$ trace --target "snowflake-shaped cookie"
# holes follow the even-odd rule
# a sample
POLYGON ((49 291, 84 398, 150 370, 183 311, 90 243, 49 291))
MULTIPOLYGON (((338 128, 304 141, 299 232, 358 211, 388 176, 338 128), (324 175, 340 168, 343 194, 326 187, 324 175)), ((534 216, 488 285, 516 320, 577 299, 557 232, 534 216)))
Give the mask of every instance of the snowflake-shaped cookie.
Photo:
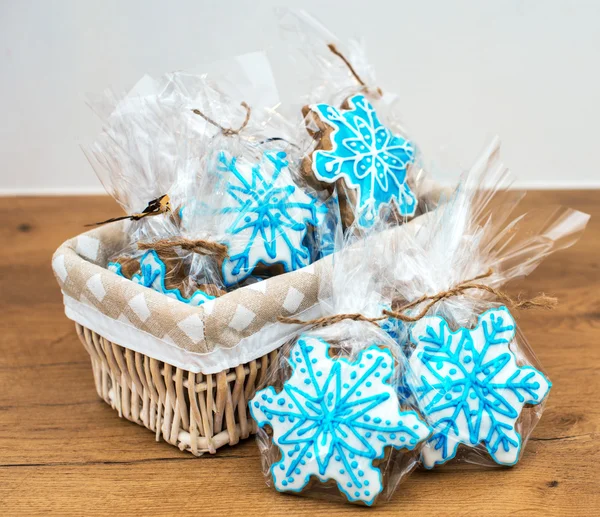
POLYGON ((515 335, 516 326, 512 316, 506 307, 487 311, 479 317, 478 325, 473 329, 461 328, 455 332, 451 331, 446 321, 440 317, 427 317, 415 324, 411 331, 411 339, 417 345, 409 361, 414 376, 407 378, 413 392, 422 405, 424 415, 434 432, 422 450, 422 462, 427 469, 445 463, 454 457, 459 444, 473 447, 483 443, 496 463, 513 466, 518 460, 521 448, 521 438, 514 426, 525 404, 538 404, 544 400, 552 384, 541 372, 530 366, 518 366, 514 353, 508 348, 515 335))
POLYGON ((264 152, 260 163, 255 164, 239 161, 223 152, 219 156, 219 172, 225 176, 227 197, 225 212, 237 216, 226 232, 231 236, 228 241, 229 257, 223 263, 222 269, 224 281, 227 286, 235 285, 251 275, 255 267, 259 264, 270 266, 281 264, 286 272, 292 271, 310 265, 310 253, 304 243, 309 225, 317 226, 317 213, 327 208, 322 204, 317 205, 317 199, 308 194, 294 183, 289 172, 285 152, 264 152))
MULTIPOLYGON (((140 260, 140 274, 134 274, 131 279, 134 283, 154 290, 185 303, 195 306, 201 305, 207 301, 216 298, 200 290, 195 291, 193 295, 189 298, 185 298, 181 293, 179 289, 168 289, 165 283, 167 271, 165 264, 154 250, 149 250, 144 253, 140 260)), ((111 262, 107 265, 109 270, 125 278, 125 276, 122 272, 121 265, 117 262, 111 262)))
POLYGON ((310 110, 317 115, 321 122, 332 128, 329 138, 331 150, 320 149, 315 151, 312 158, 312 171, 317 179, 332 184, 342 177, 348 188, 358 191, 357 209, 359 226, 368 227, 373 224, 381 207, 395 203, 401 215, 410 216, 414 214, 417 206, 416 199, 406 181, 407 167, 414 160, 415 150, 411 142, 393 133, 386 127, 381 124, 373 107, 363 95, 355 95, 346 101, 350 109, 339 109, 327 104, 310 105, 310 110))
POLYGON ((292 349, 289 360, 293 371, 280 393, 269 387, 258 392, 249 404, 252 415, 260 427, 267 425, 273 428, 273 441, 281 451, 282 459, 270 467, 275 487, 280 491, 301 491, 313 476, 323 482, 333 479, 349 501, 361 501, 370 506, 383 487, 380 468, 373 466, 373 461, 384 457, 384 447, 413 449, 429 435, 430 430, 413 411, 402 412, 394 389, 387 381, 394 374, 394 360, 389 350, 371 346, 362 351, 352 363, 343 358, 333 359, 328 355, 329 344, 321 339, 302 336, 292 349))

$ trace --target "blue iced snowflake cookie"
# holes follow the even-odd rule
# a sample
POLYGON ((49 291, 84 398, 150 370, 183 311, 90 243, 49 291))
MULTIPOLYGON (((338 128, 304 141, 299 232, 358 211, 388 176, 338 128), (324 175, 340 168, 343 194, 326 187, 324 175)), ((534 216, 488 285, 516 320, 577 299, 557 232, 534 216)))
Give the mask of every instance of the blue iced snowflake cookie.
POLYGON ((296 492, 303 490, 312 476, 322 482, 335 479, 340 491, 352 502, 362 502, 370 506, 383 488, 381 471, 372 461, 383 458, 385 447, 413 449, 429 435, 430 430, 413 411, 402 412, 394 388, 387 382, 394 373, 394 360, 389 350, 371 346, 362 351, 352 363, 343 358, 333 359, 328 355, 329 345, 325 340, 302 336, 291 350, 289 360, 293 373, 279 394, 271 386, 258 392, 249 404, 252 416, 261 428, 268 424, 273 429, 273 440, 280 450, 282 459, 270 467, 276 490, 296 492))
POLYGON ((327 104, 309 105, 307 112, 315 115, 311 118, 320 126, 321 143, 310 158, 312 173, 318 181, 330 184, 342 179, 349 190, 357 192, 357 197, 354 208, 358 216, 358 226, 371 227, 382 208, 395 204, 401 216, 413 216, 416 210, 417 201, 407 182, 407 168, 414 161, 415 151, 413 144, 399 135, 394 134, 380 122, 374 108, 363 95, 355 95, 346 101, 347 109, 340 109, 327 104))
POLYGON ((434 432, 421 452, 424 466, 430 468, 448 461, 454 457, 460 444, 471 447, 483 444, 495 462, 502 465, 513 465, 518 461, 521 449, 521 438, 514 426, 525 404, 540 404, 550 391, 551 383, 542 373, 530 366, 518 366, 514 353, 508 348, 515 335, 516 327, 515 321, 506 307, 487 311, 479 317, 478 325, 473 329, 461 328, 455 332, 451 331, 446 321, 440 317, 424 317, 411 329, 411 338, 416 347, 409 361, 413 375, 407 379, 414 394, 422 405, 423 413, 434 432))
POLYGON ((325 205, 296 185, 291 178, 285 153, 266 151, 259 163, 248 163, 222 152, 218 159, 218 170, 225 182, 226 199, 223 213, 235 216, 227 229, 229 256, 223 263, 222 270, 225 285, 230 287, 248 278, 259 264, 269 267, 281 265, 286 273, 307 266, 310 262, 310 252, 304 243, 309 225, 317 226, 319 212, 326 210, 325 205))
MULTIPOLYGON (((195 291, 190 298, 185 298, 181 293, 179 289, 168 289, 165 284, 167 271, 165 264, 154 250, 148 250, 141 257, 139 263, 140 273, 132 276, 131 281, 139 285, 149 288, 185 303, 195 306, 201 305, 207 301, 216 298, 200 290, 195 291)), ((125 278, 120 265, 118 262, 110 262, 107 267, 111 271, 125 278)))

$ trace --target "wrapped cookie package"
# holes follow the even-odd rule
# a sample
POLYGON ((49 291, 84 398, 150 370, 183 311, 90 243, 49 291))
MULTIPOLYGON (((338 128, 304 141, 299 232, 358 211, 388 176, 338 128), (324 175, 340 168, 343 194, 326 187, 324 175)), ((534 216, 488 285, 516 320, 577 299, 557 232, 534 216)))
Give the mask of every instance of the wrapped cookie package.
POLYGON ((574 210, 558 207, 537 210, 510 218, 524 194, 510 189, 510 175, 499 159, 499 144, 496 139, 464 178, 448 202, 396 233, 398 252, 388 266, 394 289, 392 310, 387 313, 395 321, 398 340, 406 351, 410 372, 401 391, 420 411, 433 432, 421 450, 422 465, 428 469, 451 462, 491 466, 516 464, 522 455, 526 442, 542 414, 551 385, 515 320, 519 310, 552 308, 556 300, 543 295, 530 298, 511 298, 501 290, 508 281, 530 274, 546 256, 577 242, 590 216, 574 210))
POLYGON ((331 275, 327 275, 321 290, 324 316, 299 333, 283 347, 249 405, 252 416, 258 424, 257 440, 262 454, 263 470, 268 484, 281 492, 299 493, 371 506, 380 500, 388 500, 403 479, 417 466, 420 449, 431 431, 410 399, 401 398, 401 388, 408 373, 408 364, 400 345, 376 323, 360 319, 354 320, 350 315, 378 316, 390 302, 384 295, 386 283, 382 264, 375 259, 389 245, 386 240, 368 238, 346 243, 333 257, 331 275))
POLYGON ((123 208, 127 214, 98 224, 126 219, 127 245, 109 258, 108 268, 121 276, 179 299, 186 299, 194 289, 190 284, 187 271, 189 260, 185 261, 176 250, 166 249, 158 251, 137 246, 179 236, 179 225, 174 207, 180 204, 181 189, 177 188, 178 173, 190 158, 184 145, 182 132, 179 128, 182 108, 181 100, 169 95, 165 82, 143 77, 128 95, 118 96, 109 90, 102 95, 90 100, 90 105, 101 117, 103 124, 101 136, 92 144, 84 147, 84 151, 107 191, 123 208))
POLYGON ((309 70, 308 76, 312 78, 302 109, 304 123, 298 139, 304 150, 302 173, 316 189, 329 190, 337 186, 342 221, 345 227, 353 225, 356 216, 358 229, 367 230, 377 219, 389 217, 395 220, 408 220, 428 210, 438 202, 440 192, 434 192, 431 180, 425 172, 421 154, 401 122, 397 107, 398 97, 376 86, 373 70, 368 63, 364 46, 357 42, 343 45, 314 19, 302 11, 285 10, 280 21, 285 35, 295 49, 292 55, 309 70))
MULTIPOLYGON (((297 270, 332 252, 332 243, 339 225, 338 206, 335 193, 315 192, 299 175, 300 155, 290 133, 290 125, 271 106, 259 105, 252 107, 240 98, 277 99, 276 86, 247 77, 244 82, 236 73, 239 91, 225 81, 219 82, 193 73, 177 72, 155 80, 146 77, 129 95, 112 106, 105 108, 112 95, 96 103, 99 112, 108 113, 102 137, 85 151, 108 191, 130 215, 112 220, 128 219, 129 245, 109 261, 108 268, 120 275, 186 303, 199 305, 232 289, 286 272, 297 270)), ((239 57, 224 68, 233 71, 259 64, 258 69, 269 68, 260 53, 239 57)))
MULTIPOLYGON (((198 203, 214 214, 215 228, 228 252, 221 265, 224 285, 231 289, 305 267, 330 252, 332 236, 338 228, 337 204, 330 201, 335 194, 318 193, 302 180, 298 172, 300 163, 298 150, 289 133, 289 124, 271 108, 258 106, 252 109, 245 103, 240 104, 246 109, 245 119, 239 129, 229 130, 229 119, 226 115, 227 106, 235 105, 229 97, 211 100, 211 107, 221 106, 218 111, 223 118, 218 124, 224 124, 220 133, 213 137, 205 157, 206 167, 203 189, 197 193, 198 203)), ((212 123, 212 119, 196 108, 194 112, 212 123)))

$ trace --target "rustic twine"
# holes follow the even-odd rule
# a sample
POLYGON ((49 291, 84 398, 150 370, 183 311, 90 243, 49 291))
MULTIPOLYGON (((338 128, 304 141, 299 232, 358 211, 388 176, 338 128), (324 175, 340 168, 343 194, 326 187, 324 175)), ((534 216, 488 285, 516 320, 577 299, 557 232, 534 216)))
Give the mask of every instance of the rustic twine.
POLYGON ((348 319, 355 321, 363 321, 375 324, 389 317, 408 323, 412 323, 422 319, 435 304, 443 300, 462 294, 468 290, 476 289, 488 292, 497 297, 503 304, 512 309, 521 309, 526 310, 539 308, 548 310, 554 308, 558 303, 556 298, 547 296, 543 293, 530 299, 521 300, 520 298, 514 299, 502 291, 481 283, 475 283, 479 279, 490 277, 494 270, 490 269, 485 273, 463 282, 452 288, 433 295, 425 295, 395 310, 382 310, 382 316, 370 318, 359 313, 338 314, 310 320, 302 320, 293 318, 279 317, 281 323, 321 326, 330 325, 348 319), (414 316, 403 314, 408 310, 417 306, 426 301, 429 302, 414 316))
MULTIPOLYGON (((347 58, 338 50, 335 44, 329 42, 328 46, 329 50, 343 61, 353 76, 362 87, 362 90, 366 93, 370 92, 370 87, 363 81, 347 58)), ((382 89, 378 86, 375 90, 378 95, 381 96, 383 95, 382 89)))
POLYGON ((191 111, 195 114, 200 116, 215 127, 219 128, 224 136, 229 136, 238 135, 247 125, 249 121, 251 114, 251 109, 246 102, 241 102, 241 106, 245 108, 246 112, 246 115, 244 120, 240 127, 236 129, 231 128, 227 128, 223 126, 208 116, 198 109, 194 109, 191 111))
POLYGON ((137 221, 146 217, 154 216, 171 211, 170 199, 168 195, 165 194, 149 202, 145 209, 140 213, 136 213, 132 214, 108 219, 104 221, 85 225, 85 227, 98 226, 113 222, 124 220, 133 220, 137 221))
POLYGON ((141 250, 147 250, 152 249, 159 253, 172 250, 175 247, 180 247, 181 249, 208 256, 213 256, 218 259, 225 259, 228 255, 228 249, 226 245, 220 243, 199 239, 192 240, 182 237, 174 239, 162 239, 152 242, 138 242, 138 248, 141 250))

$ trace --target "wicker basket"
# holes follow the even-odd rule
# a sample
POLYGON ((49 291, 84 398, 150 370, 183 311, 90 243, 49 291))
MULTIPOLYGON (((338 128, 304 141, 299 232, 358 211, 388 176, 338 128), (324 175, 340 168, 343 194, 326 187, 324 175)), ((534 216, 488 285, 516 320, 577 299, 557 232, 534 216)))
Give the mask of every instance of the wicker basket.
POLYGON ((213 454, 224 445, 234 445, 256 432, 256 425, 249 415, 247 401, 252 398, 268 367, 277 355, 275 351, 235 368, 208 375, 186 371, 112 343, 96 333, 76 323, 77 334, 90 356, 97 392, 120 416, 145 427, 155 433, 157 442, 161 437, 167 442, 200 457, 205 451, 213 454))
POLYGON ((113 223, 72 238, 59 247, 53 258, 53 270, 63 293, 66 315, 75 322, 77 333, 90 356, 97 391, 101 398, 123 417, 153 431, 156 437, 198 456, 206 452, 214 454, 222 445, 233 445, 257 431, 249 413, 247 405, 292 328, 277 322, 278 316, 314 310, 319 290, 319 278, 325 262, 239 289, 197 307, 187 305, 116 275, 104 267, 110 254, 124 246, 127 236, 123 223, 113 223))

